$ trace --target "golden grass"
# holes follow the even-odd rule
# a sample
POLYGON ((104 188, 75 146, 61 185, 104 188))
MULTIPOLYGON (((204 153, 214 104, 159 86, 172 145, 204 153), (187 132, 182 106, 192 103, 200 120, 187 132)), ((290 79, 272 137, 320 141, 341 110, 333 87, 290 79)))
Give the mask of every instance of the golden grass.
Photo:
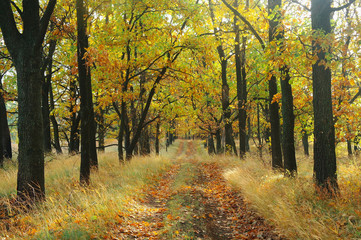
POLYGON ((269 165, 270 157, 268 156, 261 161, 256 155, 248 155, 245 161, 237 162, 238 167, 227 168, 224 173, 225 178, 229 181, 231 185, 240 190, 243 194, 248 202, 263 216, 277 227, 281 233, 290 239, 357 239, 361 237, 361 180, 360 158, 349 159, 343 155, 339 156, 338 161, 339 169, 338 173, 340 190, 341 196, 336 199, 328 199, 316 194, 312 176, 313 160, 301 154, 297 156, 299 173, 297 178, 293 179, 285 178, 282 173, 272 171, 269 165))
MULTIPOLYGON (((169 152, 162 157, 151 156, 147 157, 136 157, 131 161, 124 164, 119 164, 116 153, 99 154, 99 171, 91 173, 91 185, 87 188, 79 187, 79 172, 80 156, 65 156, 57 157, 46 163, 46 201, 37 205, 34 209, 16 215, 10 219, 0 220, 0 239, 74 239, 103 238, 113 223, 120 220, 119 216, 131 206, 135 198, 141 198, 146 187, 171 165, 168 157, 175 154, 176 145, 169 149, 169 152)), ((9 196, 16 191, 16 174, 15 165, 0 173, 0 194, 9 196)), ((7 198, 1 197, 5 203, 7 198)))
MULTIPOLYGON (((20 213, 9 219, 0 220, 0 239, 88 239, 92 237, 100 239, 111 233, 114 227, 124 221, 123 217, 132 212, 145 211, 143 206, 134 200, 143 197, 144 189, 170 167, 171 163, 170 158, 180 158, 184 156, 184 152, 176 152, 179 142, 178 140, 175 145, 170 148, 168 153, 163 153, 163 157, 138 157, 123 165, 119 165, 116 153, 99 154, 100 171, 92 173, 92 183, 90 187, 85 189, 78 185, 80 156, 63 156, 52 159, 48 156, 46 166, 46 179, 47 201, 38 205, 32 210, 26 213, 20 213)), ((208 156, 199 141, 195 146, 197 154, 196 159, 200 161, 217 161, 224 169, 224 175, 231 185, 242 192, 246 199, 260 214, 275 225, 280 232, 290 239, 354 239, 361 238, 361 167, 360 155, 349 159, 345 154, 344 148, 338 147, 338 174, 340 190, 340 198, 329 200, 316 194, 312 179, 313 160, 300 154, 297 156, 299 173, 297 178, 293 179, 284 178, 282 173, 273 172, 269 166, 270 157, 266 155, 262 161, 255 155, 248 155, 245 161, 241 161, 237 158, 229 156, 208 156)), ((15 194, 16 182, 16 168, 14 164, 7 163, 6 170, 0 170, 0 194, 2 201, 6 203, 8 198, 15 194)))

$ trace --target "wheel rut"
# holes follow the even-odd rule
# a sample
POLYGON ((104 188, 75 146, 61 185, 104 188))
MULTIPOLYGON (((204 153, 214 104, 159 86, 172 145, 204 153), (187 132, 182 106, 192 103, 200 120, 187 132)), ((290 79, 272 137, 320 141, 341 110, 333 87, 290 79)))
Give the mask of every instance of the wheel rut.
POLYGON ((193 141, 181 140, 174 163, 153 185, 145 189, 145 197, 137 200, 137 204, 141 206, 118 228, 118 239, 213 239, 217 240, 230 239, 286 239, 277 234, 272 226, 266 223, 264 219, 257 215, 244 200, 240 193, 231 189, 222 175, 222 169, 217 162, 204 161, 197 156, 193 141))

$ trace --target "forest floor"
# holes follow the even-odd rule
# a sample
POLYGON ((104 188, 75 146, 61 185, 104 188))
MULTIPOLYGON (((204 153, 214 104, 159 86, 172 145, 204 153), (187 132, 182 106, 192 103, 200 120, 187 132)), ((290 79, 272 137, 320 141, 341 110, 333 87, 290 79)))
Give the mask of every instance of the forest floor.
POLYGON ((315 189, 312 176, 313 159, 297 151, 298 173, 297 178, 285 178, 282 172, 274 172, 271 167, 269 154, 265 153, 261 158, 255 150, 247 154, 246 159, 241 161, 238 157, 222 155, 209 156, 200 141, 178 139, 166 152, 164 148, 159 156, 136 156, 130 161, 119 163, 116 151, 111 149, 104 153, 99 153, 99 170, 91 172, 91 185, 85 188, 79 184, 80 156, 50 155, 46 157, 45 173, 46 179, 46 201, 39 203, 26 212, 11 205, 16 196, 17 167, 14 160, 7 161, 4 169, 0 169, 0 239, 62 239, 66 240, 87 239, 267 239, 273 240, 284 239, 361 239, 361 156, 343 156, 344 148, 338 149, 338 181, 341 194, 336 198, 330 199, 319 194, 315 189))
POLYGON ((222 175, 222 170, 217 162, 204 162, 197 157, 193 141, 181 140, 177 153, 177 158, 173 160, 173 166, 163 174, 159 181, 155 182, 146 191, 145 197, 141 201, 144 206, 144 211, 138 211, 132 215, 131 221, 125 221, 113 229, 111 236, 122 239, 201 239, 284 239, 275 232, 273 227, 268 224, 257 214, 250 207, 243 199, 239 192, 231 189, 222 175))

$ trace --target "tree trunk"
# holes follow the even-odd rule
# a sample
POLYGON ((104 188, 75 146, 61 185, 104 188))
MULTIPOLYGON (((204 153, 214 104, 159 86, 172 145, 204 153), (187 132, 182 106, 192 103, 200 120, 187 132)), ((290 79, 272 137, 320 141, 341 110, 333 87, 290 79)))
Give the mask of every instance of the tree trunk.
POLYGON ((330 47, 322 47, 322 42, 326 40, 327 34, 331 33, 331 0, 311 0, 311 10, 312 30, 316 31, 321 34, 325 34, 324 38, 313 41, 313 54, 318 57, 316 63, 312 65, 313 93, 314 119, 314 175, 316 183, 319 187, 327 191, 330 195, 334 195, 338 191, 335 145, 335 131, 333 121, 331 89, 331 72, 330 68, 325 66, 329 61, 326 56, 330 51, 330 47))
MULTIPOLYGON (((235 57, 236 71, 237 87, 238 109, 239 131, 240 159, 244 158, 246 151, 246 137, 247 139, 246 128, 247 114, 246 110, 247 96, 247 91, 246 68, 246 61, 245 57, 246 53, 246 38, 242 36, 242 51, 240 48, 240 38, 238 18, 235 15, 234 20, 235 40, 236 44, 235 45, 235 57)), ((234 4, 235 8, 238 8, 238 0, 235 0, 234 4)), ((246 7, 247 7, 248 2, 247 0, 246 7)))
POLYGON ((101 152, 105 152, 105 137, 106 129, 105 125, 104 110, 102 109, 100 109, 98 114, 98 122, 97 126, 98 132, 98 151, 101 152))
POLYGON ((42 108, 43 128, 43 133, 44 137, 43 141, 44 147, 44 151, 47 153, 51 152, 52 148, 51 147, 51 136, 50 121, 49 114, 50 116, 49 103, 49 82, 47 78, 43 77, 42 86, 42 108))
MULTIPOLYGON (((52 124, 53 128, 53 132, 54 146, 56 150, 57 154, 62 154, 62 149, 60 143, 59 131, 59 127, 56 118, 53 112, 50 116, 50 120, 52 124)), ((50 109, 52 112, 55 108, 54 98, 53 94, 52 83, 52 71, 53 61, 53 57, 49 58, 48 72, 48 76, 49 89, 50 105, 50 109)), ((50 45, 52 49, 52 56, 51 54, 52 57, 55 51, 56 45, 56 41, 52 39, 50 45)))
MULTIPOLYGON (((12 154, 11 139, 9 127, 7 117, 6 106, 3 94, 0 94, 0 113, 1 123, 0 128, 1 133, 0 136, 0 140, 2 143, 2 151, 0 149, 0 155, 3 151, 3 157, 10 159, 12 158, 12 154)), ((1 75, 0 78, 0 90, 3 90, 1 82, 1 75)))
MULTIPOLYGON (((2 140, 4 135, 3 131, 3 127, 1 127, 5 124, 3 123, 5 119, 1 116, 0 117, 0 168, 3 168, 4 166, 4 149, 3 142, 2 140)), ((0 92, 0 102, 1 106, 4 101, 2 92, 0 92)), ((1 115, 1 111, 0 113, 1 115)))
POLYGON ((222 142, 221 129, 217 129, 216 132, 216 151, 217 149, 216 153, 219 154, 223 153, 222 144, 222 142))
POLYGON ((155 144, 155 149, 157 157, 158 156, 160 152, 160 138, 159 140, 160 136, 160 123, 161 122, 157 121, 156 128, 155 144))
POLYGON ((294 123, 293 102, 293 98, 291 84, 289 83, 290 79, 288 66, 281 69, 282 73, 281 83, 282 95, 282 103, 283 125, 283 136, 282 140, 284 161, 285 176, 295 176, 297 173, 297 166, 295 153, 294 138, 294 123))
POLYGON ((26 201, 29 199, 43 199, 45 196, 44 162, 43 135, 41 101, 41 80, 42 78, 40 70, 41 56, 40 52, 33 56, 29 56, 29 50, 26 50, 22 53, 24 54, 23 61, 16 62, 16 67, 18 78, 18 104, 19 108, 18 125, 19 147, 19 154, 18 159, 19 165, 17 187, 18 194, 21 200, 26 201))
POLYGON ((86 10, 84 6, 83 0, 76 0, 77 18, 77 31, 78 35, 77 50, 78 61, 79 83, 81 102, 80 108, 81 114, 81 156, 80 179, 80 183, 88 185, 90 181, 90 171, 92 167, 97 168, 98 164, 96 148, 95 133, 96 132, 92 96, 90 67, 86 63, 86 59, 84 59, 86 53, 86 49, 89 47, 88 38, 86 31, 86 10))
POLYGON ((79 138, 79 134, 80 114, 77 115, 76 113, 72 112, 71 115, 71 125, 69 141, 69 147, 68 145, 69 150, 69 154, 73 155, 74 154, 78 154, 79 152, 79 143, 80 139, 79 138))
POLYGON ((304 153, 306 156, 309 156, 309 145, 308 138, 309 136, 306 130, 303 129, 302 132, 302 141, 303 145, 304 153))
POLYGON ((39 1, 23 1, 21 18, 23 22, 23 29, 22 34, 18 31, 11 6, 10 1, 0 1, 0 25, 7 48, 13 60, 17 74, 18 102, 18 132, 19 142, 18 169, 17 190, 19 200, 29 204, 45 198, 44 161, 42 110, 41 109, 41 84, 42 80, 41 71, 41 49, 50 18, 56 4, 56 0, 50 0, 41 19, 39 15, 40 9, 39 1))
POLYGON ((262 140, 260 128, 260 112, 259 103, 257 103, 257 132, 258 144, 257 148, 259 151, 260 156, 262 159, 262 140))
MULTIPOLYGON (((272 168, 277 169, 283 168, 282 159, 281 143, 280 134, 279 106, 278 102, 272 100, 277 93, 277 81, 276 76, 272 75, 269 81, 269 108, 270 112, 271 134, 271 144, 272 164, 272 168)), ((274 20, 270 19, 269 22, 269 43, 275 40, 278 24, 274 20)), ((276 0, 268 0, 268 7, 269 15, 272 15, 272 11, 275 5, 276 0)))
POLYGON ((217 48, 221 61, 221 65, 222 71, 221 69, 222 89, 222 105, 223 115, 225 126, 225 151, 226 153, 230 153, 232 152, 233 140, 232 133, 233 135, 232 125, 230 117, 231 117, 231 112, 229 106, 229 86, 227 82, 227 62, 225 54, 222 46, 221 45, 217 47, 217 48))
POLYGON ((248 129, 248 133, 246 137, 246 151, 249 152, 250 152, 250 146, 249 142, 252 135, 251 125, 250 116, 248 116, 247 121, 248 129))
POLYGON ((125 162, 124 161, 123 143, 123 131, 124 133, 122 124, 121 122, 119 129, 118 140, 118 158, 121 163, 125 162))
POLYGON ((144 127, 142 131, 142 135, 139 142, 140 142, 140 154, 143 156, 149 155, 150 153, 150 141, 149 130, 148 126, 146 127, 144 127))
MULTIPOLYGON (((283 127, 282 143, 284 160, 284 166, 285 176, 295 176, 297 173, 297 167, 295 154, 294 137, 294 124, 293 101, 292 88, 290 83, 290 79, 289 70, 288 66, 284 65, 280 70, 281 74, 280 82, 282 95, 282 105, 283 127)), ((269 0, 269 11, 273 16, 270 20, 270 32, 272 32, 272 40, 277 40, 276 44, 280 47, 280 54, 285 50, 284 37, 284 31, 278 29, 282 28, 282 0, 269 0)))
POLYGON ((221 64, 221 69, 222 91, 222 95, 221 97, 223 116, 225 136, 225 149, 224 149, 226 153, 232 153, 233 141, 233 134, 231 118, 231 111, 229 107, 229 86, 227 80, 227 64, 228 60, 226 56, 222 45, 222 41, 219 36, 219 31, 215 25, 215 16, 213 8, 213 4, 211 0, 208 1, 208 2, 212 23, 213 21, 214 34, 216 39, 218 43, 217 50, 221 64))
POLYGON ((352 149, 351 140, 347 139, 347 144, 348 156, 352 156, 353 152, 352 154, 352 149))
POLYGON ((123 130, 125 134, 125 145, 125 156, 128 161, 132 158, 133 152, 134 149, 131 149, 130 145, 130 133, 128 116, 127 111, 127 106, 125 102, 123 101, 122 100, 121 110, 122 108, 121 117, 123 126, 123 130))
POLYGON ((49 94, 51 87, 52 71, 53 55, 55 51, 56 47, 56 40, 50 40, 49 46, 49 50, 48 55, 46 59, 44 59, 44 65, 42 71, 42 72, 46 73, 47 71, 47 75, 43 77, 42 88, 42 112, 43 122, 44 142, 44 151, 47 152, 51 152, 52 148, 51 147, 51 138, 50 117, 49 94))
POLYGON ((208 149, 208 154, 211 155, 215 154, 216 151, 215 148, 213 137, 211 133, 210 133, 208 137, 208 145, 207 143, 208 149))

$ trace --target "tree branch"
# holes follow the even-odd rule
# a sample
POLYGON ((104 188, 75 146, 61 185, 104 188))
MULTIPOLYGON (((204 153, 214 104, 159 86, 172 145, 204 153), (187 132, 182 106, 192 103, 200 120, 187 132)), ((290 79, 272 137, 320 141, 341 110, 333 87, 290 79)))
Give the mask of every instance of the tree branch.
POLYGON ((305 5, 296 0, 291 0, 292 3, 295 3, 299 5, 305 9, 305 10, 310 11, 312 10, 305 5))
POLYGON ((23 18, 23 13, 19 7, 18 7, 14 1, 11 1, 11 3, 17 11, 19 14, 21 18, 22 20, 23 18))
POLYGON ((353 98, 349 101, 349 104, 352 104, 357 98, 361 96, 361 89, 360 87, 358 91, 353 98))
POLYGON ((41 46, 45 37, 45 36, 51 16, 54 10, 56 4, 56 0, 49 0, 46 10, 40 21, 40 25, 39 34, 37 37, 37 41, 35 43, 35 49, 39 49, 41 46))
POLYGON ((253 34, 259 42, 261 45, 263 50, 265 49, 265 45, 264 42, 260 36, 248 20, 245 18, 233 7, 225 0, 222 0, 223 3, 238 17, 247 25, 249 29, 253 34))
POLYGON ((1 0, 0 3, 0 27, 2 31, 4 40, 9 51, 13 58, 15 55, 16 51, 15 49, 19 46, 19 42, 21 37, 21 35, 16 26, 16 24, 9 0, 1 0))
POLYGON ((343 9, 348 7, 356 1, 357 0, 350 0, 349 2, 342 6, 335 8, 331 8, 331 11, 339 11, 343 9))

